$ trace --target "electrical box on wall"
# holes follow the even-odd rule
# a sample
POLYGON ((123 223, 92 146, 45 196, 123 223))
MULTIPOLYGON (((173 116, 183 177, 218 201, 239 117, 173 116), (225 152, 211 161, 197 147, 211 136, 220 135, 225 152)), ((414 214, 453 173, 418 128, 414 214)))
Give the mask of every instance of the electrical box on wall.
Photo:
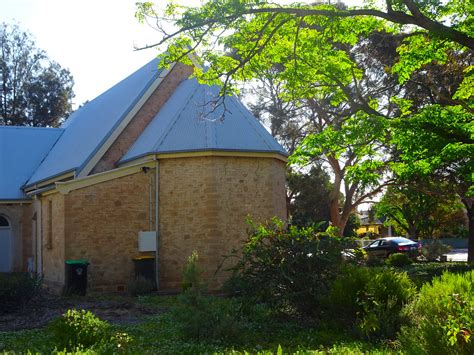
POLYGON ((151 251, 156 251, 156 232, 154 231, 140 231, 138 237, 138 248, 140 252, 151 251))

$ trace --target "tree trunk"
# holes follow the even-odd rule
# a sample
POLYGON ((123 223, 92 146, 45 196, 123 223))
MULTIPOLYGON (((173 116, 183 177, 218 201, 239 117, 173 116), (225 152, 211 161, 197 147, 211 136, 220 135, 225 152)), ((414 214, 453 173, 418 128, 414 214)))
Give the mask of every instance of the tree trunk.
POLYGON ((468 224, 468 262, 473 264, 474 260, 474 223, 473 219, 474 215, 474 210, 472 202, 469 205, 465 204, 467 210, 468 224))

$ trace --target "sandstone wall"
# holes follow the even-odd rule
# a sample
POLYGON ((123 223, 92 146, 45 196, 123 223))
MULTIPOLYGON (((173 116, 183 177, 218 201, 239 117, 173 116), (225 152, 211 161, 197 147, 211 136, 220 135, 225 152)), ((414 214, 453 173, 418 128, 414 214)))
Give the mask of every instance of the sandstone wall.
POLYGON ((203 277, 211 289, 217 289, 227 276, 222 272, 215 274, 225 255, 229 254, 233 248, 238 248, 246 238, 246 219, 249 215, 256 221, 263 221, 275 216, 282 218, 286 216, 285 193, 285 163, 275 159, 218 157, 203 157, 199 158, 167 159, 160 161, 160 179, 161 271, 162 283, 165 288, 179 289, 183 267, 189 255, 196 249, 199 256, 199 265, 204 272, 203 277))
MULTIPOLYGON (((257 221, 267 220, 274 216, 286 218, 285 193, 285 164, 277 159, 262 158, 206 157, 177 158, 160 160, 159 197, 160 231, 160 289, 178 290, 181 285, 183 267, 189 255, 195 250, 199 253, 199 264, 204 272, 203 277, 211 289, 217 289, 226 277, 224 273, 214 274, 226 254, 243 243, 246 237, 246 219, 249 215, 257 221)), ((155 174, 153 169, 146 173, 141 172, 72 191, 65 195, 65 259, 88 259, 90 263, 88 276, 90 289, 98 291, 120 291, 126 289, 134 274, 132 257, 138 256, 138 232, 146 230, 154 230, 155 174)))
POLYGON ((42 236, 41 240, 42 246, 42 260, 43 278, 45 286, 52 289, 57 292, 61 292, 65 281, 65 247, 66 243, 65 238, 65 200, 64 195, 56 193, 51 195, 46 196, 41 199, 41 222, 42 236))
POLYGON ((140 173, 119 178, 73 191, 66 195, 67 240, 66 249, 66 255, 68 259, 87 259, 90 263, 88 270, 88 279, 91 289, 99 291, 111 291, 124 290, 133 275, 133 265, 132 258, 138 255, 138 231, 149 230, 149 185, 153 175, 150 171, 148 174, 140 173))

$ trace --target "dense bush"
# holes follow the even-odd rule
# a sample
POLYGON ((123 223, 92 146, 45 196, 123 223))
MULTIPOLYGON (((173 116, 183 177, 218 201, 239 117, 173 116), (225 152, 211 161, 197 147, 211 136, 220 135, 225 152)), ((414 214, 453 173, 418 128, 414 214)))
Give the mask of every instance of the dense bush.
POLYGON ((461 262, 455 262, 439 263, 415 263, 403 267, 403 270, 406 271, 409 276, 412 280, 416 284, 418 288, 422 287, 424 283, 431 282, 434 277, 441 276, 444 272, 457 273, 462 273, 467 272, 474 269, 474 265, 461 262))
POLYGON ((452 247, 441 242, 441 241, 437 239, 432 242, 423 246, 422 249, 422 254, 426 259, 428 261, 442 261, 441 258, 442 256, 450 251, 451 251, 452 247))
POLYGON ((87 348, 100 343, 108 338, 110 327, 108 323, 100 319, 89 311, 81 310, 69 310, 59 318, 55 320, 49 325, 49 329, 53 336, 55 343, 59 349, 65 349, 70 350, 81 346, 87 348))
POLYGON ((239 257, 239 261, 233 269, 233 275, 225 287, 235 294, 253 297, 259 302, 269 303, 276 311, 287 311, 312 316, 319 313, 322 298, 328 294, 330 284, 336 276, 343 261, 342 256, 343 245, 340 239, 334 237, 329 233, 317 233, 311 228, 305 228, 299 229, 295 227, 286 228, 281 221, 274 220, 272 224, 265 226, 252 226, 249 239, 245 243, 242 251, 237 251, 233 254, 239 257))
POLYGON ((0 273, 0 314, 9 312, 25 308, 29 302, 40 295, 42 279, 27 273, 0 273))
POLYGON ((335 320, 338 325, 348 329, 356 327, 361 333, 370 338, 394 338, 397 332, 405 320, 402 312, 403 308, 414 296, 416 292, 414 285, 405 273, 383 268, 371 268, 346 265, 333 283, 329 297, 325 302, 328 312, 328 319, 335 320))
POLYGON ((412 263, 412 261, 408 255, 407 254, 399 253, 395 253, 391 255, 385 260, 385 264, 389 266, 398 267, 403 267, 412 263))
POLYGON ((474 354, 474 339, 472 335, 474 331, 474 270, 463 274, 456 274, 446 273, 434 279, 431 284, 427 283, 421 288, 418 298, 407 308, 407 314, 411 321, 411 326, 402 328, 399 340, 404 350, 410 353, 449 354, 474 354))

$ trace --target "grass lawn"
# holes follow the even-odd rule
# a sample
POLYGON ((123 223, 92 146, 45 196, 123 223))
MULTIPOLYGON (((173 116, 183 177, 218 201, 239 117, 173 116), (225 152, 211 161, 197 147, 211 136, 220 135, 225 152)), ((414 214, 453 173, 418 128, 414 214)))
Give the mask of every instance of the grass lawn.
MULTIPOLYGON (((396 342, 381 342, 376 339, 367 342, 356 329, 342 331, 330 326, 331 319, 319 324, 302 319, 296 320, 287 316, 277 316, 269 311, 268 307, 247 303, 251 307, 246 308, 245 303, 216 297, 206 298, 196 307, 192 299, 178 296, 163 296, 153 295, 134 298, 123 295, 103 295, 95 297, 62 298, 57 300, 56 317, 67 309, 76 307, 88 309, 111 322, 111 334, 117 338, 129 339, 131 341, 108 341, 93 350, 77 349, 79 353, 114 353, 118 351, 135 354, 291 354, 389 354, 400 353, 396 342), (119 315, 114 318, 106 318, 111 309, 119 315), (234 314, 243 314, 242 319, 237 319, 234 314)), ((0 332, 0 353, 47 353, 62 351, 58 346, 51 330, 47 326, 28 330, 6 331, 0 332)), ((473 266, 462 263, 423 263, 410 265, 399 269, 406 272, 418 287, 446 271, 458 273, 472 270, 473 266)), ((1 329, 14 329, 5 326, 5 321, 21 315, 12 314, 0 319, 1 329)), ((27 323, 37 327, 29 311, 21 313, 27 323)))
MULTIPOLYGON (((304 326, 295 322, 283 319, 251 324, 246 331, 244 336, 238 341, 208 341, 204 339, 196 340, 186 339, 182 334, 180 326, 173 316, 173 311, 178 305, 178 298, 174 296, 145 296, 136 298, 136 302, 151 308, 155 307, 158 313, 141 317, 139 321, 133 324, 113 325, 113 332, 127 333, 134 340, 124 348, 126 353, 195 354, 243 354, 247 353, 258 354, 288 353, 309 354, 351 354, 358 353, 371 354, 396 353, 386 344, 374 344, 367 342, 356 341, 350 334, 345 334, 313 326, 304 326)), ((54 351, 56 347, 51 334, 46 328, 0 333, 0 352, 24 353, 29 352, 50 353, 54 351)))

